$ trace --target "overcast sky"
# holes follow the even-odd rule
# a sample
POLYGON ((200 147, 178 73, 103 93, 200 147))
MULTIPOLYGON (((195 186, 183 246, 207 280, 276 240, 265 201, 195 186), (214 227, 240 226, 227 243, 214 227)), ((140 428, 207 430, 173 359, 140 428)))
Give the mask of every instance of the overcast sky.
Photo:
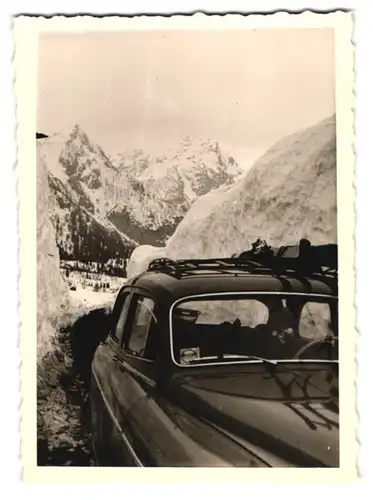
POLYGON ((333 32, 327 29, 258 30, 214 31, 143 31, 115 33, 43 34, 39 44, 38 131, 53 133, 78 123, 87 132, 88 136, 110 153, 120 152, 128 148, 142 147, 150 152, 160 153, 176 145, 186 135, 196 135, 216 140, 246 167, 262 152, 283 136, 313 124, 335 112, 333 32))

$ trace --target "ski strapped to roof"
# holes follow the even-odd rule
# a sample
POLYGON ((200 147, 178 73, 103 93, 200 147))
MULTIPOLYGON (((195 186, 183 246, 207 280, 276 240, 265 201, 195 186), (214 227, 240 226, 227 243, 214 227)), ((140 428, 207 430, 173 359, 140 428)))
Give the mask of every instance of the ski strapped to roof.
POLYGON ((275 248, 269 246, 264 242, 259 240, 253 244, 252 249, 230 258, 193 259, 173 260, 164 258, 154 259, 148 266, 148 271, 157 271, 169 274, 179 279, 192 274, 214 271, 221 273, 239 274, 244 273, 274 275, 295 275, 309 278, 315 276, 329 278, 338 278, 338 264, 337 245, 333 244, 312 246, 308 240, 301 240, 298 245, 275 248))

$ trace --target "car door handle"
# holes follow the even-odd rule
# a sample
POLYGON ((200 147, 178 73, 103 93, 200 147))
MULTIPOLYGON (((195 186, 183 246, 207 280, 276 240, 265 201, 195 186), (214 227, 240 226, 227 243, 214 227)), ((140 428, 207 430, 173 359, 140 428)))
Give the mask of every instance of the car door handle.
POLYGON ((114 354, 113 359, 116 363, 116 367, 119 371, 124 372, 126 371, 122 363, 123 360, 118 356, 114 354))

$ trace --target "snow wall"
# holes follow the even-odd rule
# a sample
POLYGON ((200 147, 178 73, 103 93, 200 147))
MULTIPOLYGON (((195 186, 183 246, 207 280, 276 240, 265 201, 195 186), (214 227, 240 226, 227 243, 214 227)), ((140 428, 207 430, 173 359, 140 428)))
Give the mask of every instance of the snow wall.
POLYGON ((226 257, 249 248, 257 238, 264 239, 270 244, 276 245, 296 244, 300 238, 309 238, 313 244, 335 243, 337 239, 336 159, 336 125, 334 116, 305 130, 285 138, 277 143, 258 159, 244 178, 231 187, 219 189, 197 199, 168 242, 166 248, 167 256, 173 259, 226 257))
POLYGON ((53 342, 55 336, 61 320, 69 304, 69 300, 68 289, 61 275, 60 268, 59 254, 55 237, 54 229, 49 217, 49 194, 48 175, 46 166, 39 154, 39 145, 37 148, 37 346, 39 358, 51 350, 53 342))

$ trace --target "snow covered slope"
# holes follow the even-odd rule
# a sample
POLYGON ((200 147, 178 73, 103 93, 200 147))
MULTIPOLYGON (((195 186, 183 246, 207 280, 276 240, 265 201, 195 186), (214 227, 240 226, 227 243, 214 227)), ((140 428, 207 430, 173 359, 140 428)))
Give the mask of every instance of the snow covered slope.
POLYGON ((228 256, 248 248, 258 238, 265 239, 269 244, 278 245, 292 244, 303 237, 308 238, 315 244, 337 242, 336 199, 336 140, 335 117, 330 117, 310 128, 285 138, 274 145, 258 160, 244 178, 235 183, 232 187, 224 187, 199 198, 193 205, 167 244, 167 256, 174 258, 228 256))
POLYGON ((63 259, 70 259, 100 261, 106 261, 111 258, 121 257, 125 258, 137 244, 123 234, 107 219, 106 214, 112 203, 124 196, 122 191, 123 183, 119 181, 121 177, 100 147, 90 142, 87 136, 77 124, 70 132, 62 132, 40 142, 40 161, 44 162, 48 169, 49 188, 51 193, 50 216, 56 231, 57 244, 63 259))
POLYGON ((117 182, 120 176, 102 149, 97 145, 90 141, 87 135, 78 124, 70 131, 63 131, 43 141, 42 148, 42 155, 48 167, 49 173, 63 184, 75 202, 80 204, 100 221, 105 224, 106 220, 105 215, 110 206, 110 198, 122 197, 121 184, 117 182))

